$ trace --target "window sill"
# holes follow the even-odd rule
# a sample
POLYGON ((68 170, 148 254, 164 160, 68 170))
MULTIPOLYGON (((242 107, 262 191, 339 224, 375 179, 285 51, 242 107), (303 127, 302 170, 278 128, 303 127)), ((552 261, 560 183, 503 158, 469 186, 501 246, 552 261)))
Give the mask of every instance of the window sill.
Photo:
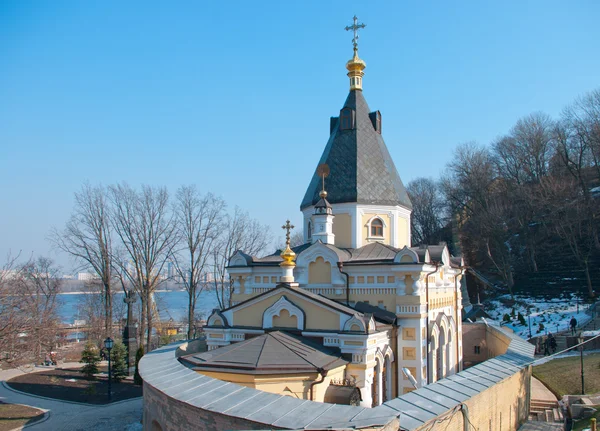
POLYGON ((386 239, 383 236, 379 237, 380 236, 373 237, 367 237, 366 240, 370 242, 382 242, 386 239))

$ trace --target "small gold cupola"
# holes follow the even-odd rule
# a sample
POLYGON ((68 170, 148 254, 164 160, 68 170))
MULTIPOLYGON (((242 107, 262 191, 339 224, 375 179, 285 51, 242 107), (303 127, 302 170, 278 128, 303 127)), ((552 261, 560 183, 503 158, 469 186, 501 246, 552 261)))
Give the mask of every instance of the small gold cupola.
POLYGON ((353 18, 353 24, 344 28, 348 31, 352 30, 354 35, 352 42, 353 42, 353 49, 354 53, 353 58, 346 63, 346 67, 348 71, 347 75, 350 79, 350 90, 362 90, 362 79, 364 75, 364 70, 366 67, 366 63, 358 57, 358 30, 366 27, 366 24, 358 24, 358 19, 355 14, 353 18))
POLYGON ((291 225, 289 220, 287 220, 285 225, 281 226, 286 232, 286 247, 280 255, 283 260, 280 264, 280 266, 283 270, 283 274, 280 280, 285 283, 293 283, 294 279, 293 270, 296 265, 294 260, 295 260, 296 255, 290 247, 290 232, 294 227, 294 225, 291 225))

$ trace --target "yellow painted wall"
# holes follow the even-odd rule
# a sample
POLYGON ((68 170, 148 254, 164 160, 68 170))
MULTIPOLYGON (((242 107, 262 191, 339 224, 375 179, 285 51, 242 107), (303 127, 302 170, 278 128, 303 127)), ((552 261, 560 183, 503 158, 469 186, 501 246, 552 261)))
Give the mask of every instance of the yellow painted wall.
POLYGON ((408 230, 408 222, 406 218, 399 216, 397 222, 397 230, 396 228, 397 235, 397 239, 398 243, 397 248, 402 248, 405 246, 410 246, 408 238, 410 237, 408 230))
MULTIPOLYGON (((276 394, 293 396, 302 399, 309 399, 310 395, 310 385, 316 380, 321 380, 321 376, 317 373, 291 374, 258 375, 205 371, 198 371, 199 374, 203 374, 209 377, 276 394)), ((345 373, 345 365, 329 371, 323 382, 315 385, 313 389, 313 400, 323 402, 324 396, 327 388, 332 380, 343 380, 345 373)))
POLYGON ((331 263, 327 262, 321 257, 317 257, 317 259, 309 264, 309 277, 308 284, 331 284, 331 263))
POLYGON ((282 310, 279 316, 273 316, 273 326, 277 328, 297 328, 297 316, 291 316, 287 310, 282 310))
POLYGON ((352 246, 351 239, 352 233, 351 216, 348 214, 336 214, 333 223, 333 232, 335 236, 335 246, 342 248, 349 248, 352 246))
POLYGON ((370 219, 376 216, 382 219, 384 223, 383 232, 383 243, 390 245, 391 243, 390 237, 391 221, 389 215, 385 214, 365 214, 362 216, 362 220, 363 244, 368 244, 367 239, 370 235, 370 225, 367 225, 370 219))
POLYGON ((233 310, 233 324, 236 326, 243 326, 262 327, 263 314, 265 310, 277 301, 284 295, 297 306, 304 310, 305 316, 306 329, 339 330, 340 324, 339 314, 316 305, 299 296, 294 295, 292 292, 286 292, 263 299, 252 305, 239 310, 233 310))

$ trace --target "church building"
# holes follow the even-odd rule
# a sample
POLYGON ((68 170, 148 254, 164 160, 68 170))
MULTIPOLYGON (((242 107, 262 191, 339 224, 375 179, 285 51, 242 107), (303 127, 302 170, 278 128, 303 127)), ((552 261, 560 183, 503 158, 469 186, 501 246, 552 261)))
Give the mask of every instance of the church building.
POLYGON ((338 114, 330 119, 329 138, 300 204, 304 245, 290 248, 290 222, 283 227, 287 230, 287 249, 265 257, 250 256, 240 249, 229 259, 228 272, 233 284, 232 307, 212 312, 205 328, 208 351, 181 357, 181 361, 198 373, 261 390, 308 400, 373 407, 462 370, 461 285, 463 261, 451 256, 445 244, 411 246, 411 202, 383 138, 381 112, 370 110, 363 92, 363 80, 366 63, 358 57, 357 30, 363 26, 355 22, 348 29, 354 31, 354 55, 346 64, 349 80, 349 93, 338 114))

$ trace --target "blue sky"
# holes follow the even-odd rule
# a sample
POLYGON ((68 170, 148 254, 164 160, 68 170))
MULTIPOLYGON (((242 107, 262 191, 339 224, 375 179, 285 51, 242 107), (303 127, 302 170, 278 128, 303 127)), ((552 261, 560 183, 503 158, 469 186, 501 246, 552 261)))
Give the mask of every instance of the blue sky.
POLYGON ((355 14, 368 25, 360 37, 360 55, 367 63, 363 90, 371 109, 382 111, 384 138, 405 184, 418 176, 438 177, 458 143, 475 140, 485 145, 511 127, 519 117, 541 110, 554 117, 576 97, 600 86, 600 58, 598 54, 600 1, 410 2, 288 1, 266 2, 159 2, 7 1, 0 2, 0 186, 3 195, 0 216, 0 258, 8 251, 52 255, 68 269, 69 260, 52 252, 46 238, 52 226, 62 227, 71 212, 74 191, 85 181, 107 184, 117 183, 165 185, 173 191, 181 184, 196 183, 201 190, 220 194, 231 206, 240 205, 282 237, 281 225, 287 218, 300 222, 299 205, 328 137, 330 116, 337 115, 348 93, 344 64, 352 55, 351 34, 342 30, 355 14))

